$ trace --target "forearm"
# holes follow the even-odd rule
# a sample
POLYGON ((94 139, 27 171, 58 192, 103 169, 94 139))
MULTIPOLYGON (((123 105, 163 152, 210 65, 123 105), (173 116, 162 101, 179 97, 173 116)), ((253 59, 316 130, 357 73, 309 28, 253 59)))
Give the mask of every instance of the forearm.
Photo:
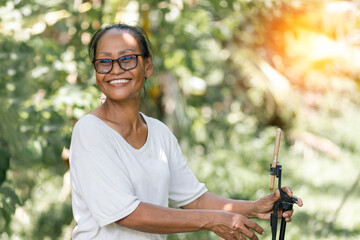
POLYGON ((146 203, 140 203, 138 207, 131 214, 115 223, 136 230, 146 232, 164 234, 184 232, 190 232, 203 230, 207 230, 206 226, 210 220, 208 216, 212 214, 211 211, 201 210, 188 210, 168 208, 146 203))
POLYGON ((189 204, 183 207, 185 209, 198 209, 221 210, 241 214, 248 218, 252 218, 257 217, 255 210, 255 201, 236 200, 225 198, 208 192, 189 204))
POLYGON ((118 224, 138 231, 162 234, 186 232, 192 232, 202 230, 208 230, 213 232, 224 239, 237 239, 242 234, 246 236, 250 239, 258 239, 255 233, 263 234, 263 229, 258 225, 240 214, 231 213, 219 210, 185 209, 175 209, 158 206, 146 203, 140 203, 138 207, 128 216, 116 222, 118 224))

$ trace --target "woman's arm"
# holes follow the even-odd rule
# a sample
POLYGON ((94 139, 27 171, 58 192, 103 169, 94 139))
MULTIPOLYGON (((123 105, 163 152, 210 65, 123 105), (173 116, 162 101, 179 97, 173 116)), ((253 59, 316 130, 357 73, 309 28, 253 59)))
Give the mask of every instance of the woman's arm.
POLYGON ((224 239, 243 239, 242 234, 252 240, 256 240, 258 239, 254 232, 249 229, 252 229, 258 233, 263 235, 263 230, 259 225, 243 216, 242 215, 218 210, 178 209, 168 208, 146 203, 140 203, 133 213, 115 223, 136 230, 146 232, 164 234, 170 233, 189 232, 204 230, 212 231, 224 239))
POLYGON ((236 200, 230 199, 213 194, 214 193, 207 192, 192 202, 182 207, 184 209, 199 209, 220 210, 241 214, 248 218, 258 217, 255 214, 255 201, 236 200))
MULTIPOLYGON (((200 197, 187 205, 183 206, 184 209, 204 209, 221 210, 229 212, 238 213, 250 218, 269 219, 275 202, 281 199, 279 190, 277 189, 276 191, 256 201, 235 200, 222 197, 208 192, 204 194, 200 197)), ((291 217, 293 213, 293 210, 290 210, 283 213, 280 213, 279 216, 283 215, 287 222, 291 221, 291 217)), ((288 187, 282 187, 283 191, 292 197, 293 195, 291 189, 288 187)), ((303 203, 302 200, 298 197, 298 206, 302 207, 303 203)))

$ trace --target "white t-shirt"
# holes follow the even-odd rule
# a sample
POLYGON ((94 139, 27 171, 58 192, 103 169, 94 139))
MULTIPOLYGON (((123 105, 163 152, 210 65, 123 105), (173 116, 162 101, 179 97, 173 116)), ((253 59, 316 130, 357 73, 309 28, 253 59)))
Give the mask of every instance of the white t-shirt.
POLYGON ((139 149, 134 148, 117 132, 100 119, 94 115, 88 114, 81 118, 76 124, 73 131, 70 149, 70 165, 72 196, 72 205, 74 217, 77 223, 73 233, 73 240, 105 239, 114 240, 120 239, 129 240, 166 240, 166 234, 153 234, 136 231, 113 223, 131 214, 136 209, 140 202, 144 202, 168 207, 169 201, 173 207, 184 206, 204 194, 207 190, 204 184, 200 183, 189 168, 184 160, 176 138, 164 124, 157 120, 143 115, 148 127, 148 134, 146 143, 139 149))

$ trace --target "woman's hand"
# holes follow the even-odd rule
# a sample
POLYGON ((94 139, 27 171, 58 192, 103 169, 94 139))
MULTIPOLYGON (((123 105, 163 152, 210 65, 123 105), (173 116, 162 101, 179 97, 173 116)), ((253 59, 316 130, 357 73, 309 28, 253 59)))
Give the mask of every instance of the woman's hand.
POLYGON ((205 227, 205 229, 213 231, 216 234, 226 240, 246 240, 245 236, 251 240, 258 240, 258 238, 252 230, 262 235, 264 234, 264 230, 259 225, 245 217, 241 215, 222 211, 214 211, 214 216, 210 216, 210 221, 205 227))
MULTIPOLYGON (((255 205, 255 210, 259 219, 267 220, 270 219, 270 216, 273 211, 274 205, 274 203, 281 200, 280 192, 278 188, 274 193, 268 195, 258 200, 254 203, 255 205)), ((290 222, 291 221, 291 217, 293 213, 293 209, 288 211, 283 212, 280 208, 278 214, 279 218, 284 217, 286 222, 290 222)), ((285 192, 285 193, 291 197, 295 197, 297 199, 297 203, 299 207, 303 207, 303 201, 299 198, 293 195, 293 194, 290 188, 286 186, 281 189, 285 192)))

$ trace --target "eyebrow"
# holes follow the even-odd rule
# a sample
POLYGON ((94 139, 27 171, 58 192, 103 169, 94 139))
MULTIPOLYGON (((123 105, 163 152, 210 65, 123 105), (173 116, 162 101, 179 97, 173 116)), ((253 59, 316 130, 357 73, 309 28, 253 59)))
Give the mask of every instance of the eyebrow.
MULTIPOLYGON (((126 49, 121 51, 120 50, 119 54, 123 54, 127 52, 137 52, 133 49, 126 49)), ((111 55, 111 53, 109 52, 100 52, 97 54, 111 55)))

